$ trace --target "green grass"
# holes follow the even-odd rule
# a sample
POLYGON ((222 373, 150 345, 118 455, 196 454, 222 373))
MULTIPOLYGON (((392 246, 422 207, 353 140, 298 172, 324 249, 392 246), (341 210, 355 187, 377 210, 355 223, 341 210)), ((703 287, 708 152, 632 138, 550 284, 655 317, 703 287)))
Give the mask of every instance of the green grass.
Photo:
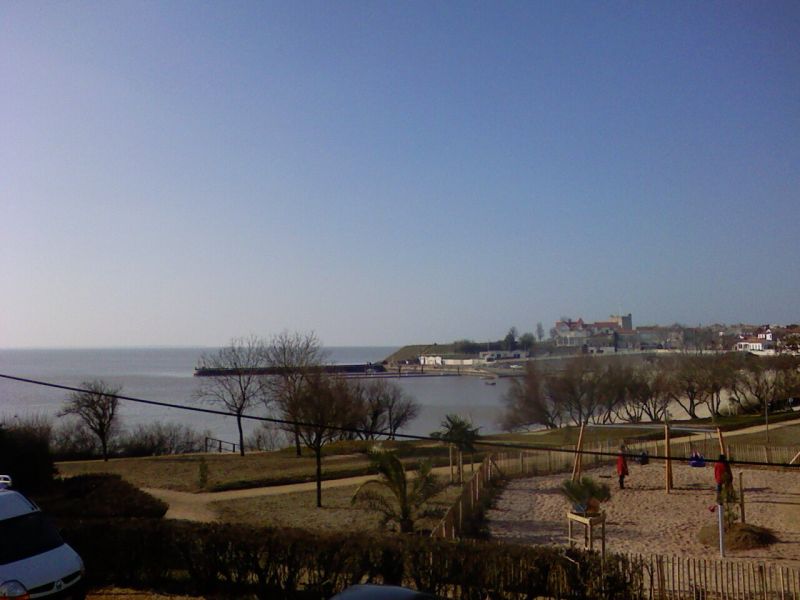
MULTIPOLYGON (((316 491, 302 492, 215 502, 211 506, 223 522, 238 523, 260 526, 293 527, 318 531, 371 531, 376 532, 381 529, 380 514, 360 506, 352 506, 351 498, 358 486, 325 489, 322 493, 323 508, 316 508, 316 491)), ((435 526, 456 499, 461 490, 460 486, 448 486, 422 509, 424 514, 417 522, 417 529, 428 530, 435 526)))
MULTIPOLYGON (((769 436, 769 446, 784 446, 796 448, 800 451, 800 423, 798 424, 787 425, 776 428, 770 427, 769 436)), ((766 432, 759 432, 735 436, 731 436, 729 439, 731 443, 742 444, 767 445, 766 432)), ((771 424, 775 422, 771 420, 771 424)))
MULTIPOLYGON (((313 481, 315 477, 315 459, 307 448, 301 457, 296 457, 293 448, 274 452, 249 453, 243 457, 233 453, 217 454, 201 454, 115 459, 105 462, 98 460, 61 462, 56 464, 59 474, 65 477, 94 473, 108 473, 117 474, 137 486, 170 489, 179 491, 218 491, 313 481), (208 467, 207 487, 201 490, 199 481, 201 459, 208 467)), ((366 451, 376 442, 337 442, 326 447, 323 460, 323 479, 330 479, 373 473, 366 451)), ((383 442, 383 446, 395 449, 406 464, 414 463, 422 457, 431 458, 434 465, 445 465, 448 460, 448 449, 444 444, 417 442, 383 442)))
MULTIPOLYGON (((497 441, 503 443, 514 443, 535 446, 554 446, 573 445, 577 443, 580 428, 576 426, 568 426, 557 429, 525 433, 500 434, 481 438, 487 441, 497 441)), ((630 427, 603 427, 587 426, 584 433, 584 443, 608 441, 614 443, 634 439, 646 440, 663 438, 663 424, 655 424, 651 427, 634 428, 630 427)), ((715 421, 709 418, 671 421, 673 425, 719 426, 725 432, 764 424, 764 415, 737 415, 720 417, 715 421)), ((800 421, 800 412, 785 412, 770 415, 770 424, 789 421, 800 421)), ((771 443, 778 445, 792 445, 791 432, 794 428, 790 426, 785 436, 773 438, 773 433, 769 434, 771 443)), ((762 433, 735 437, 737 443, 752 435, 754 439, 762 440, 762 433)), ((676 431, 671 434, 674 439, 689 435, 692 432, 676 431)), ((753 442, 749 441, 741 443, 763 443, 763 441, 753 442)))

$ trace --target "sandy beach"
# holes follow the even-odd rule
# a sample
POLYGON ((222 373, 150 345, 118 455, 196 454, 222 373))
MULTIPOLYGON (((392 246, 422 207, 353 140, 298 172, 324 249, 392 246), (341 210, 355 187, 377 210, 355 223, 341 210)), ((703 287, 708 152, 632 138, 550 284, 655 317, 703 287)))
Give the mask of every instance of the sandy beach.
MULTIPOLYGON (((698 532, 703 525, 715 522, 717 516, 708 509, 714 504, 715 494, 712 463, 701 469, 677 463, 673 466, 674 489, 668 495, 664 488, 664 467, 662 462, 652 462, 645 466, 631 464, 625 490, 619 490, 613 465, 589 470, 584 473, 610 485, 613 497, 602 506, 607 515, 606 540, 607 551, 643 554, 679 555, 684 557, 715 558, 719 556, 717 549, 702 545, 698 540, 698 532)), ((569 474, 512 480, 487 515, 490 533, 494 539, 526 544, 563 545, 567 543, 567 502, 558 491, 558 486, 569 474)), ((739 471, 743 472, 747 522, 772 529, 779 539, 778 543, 764 549, 729 552, 727 558, 747 560, 766 560, 785 566, 800 567, 800 472, 783 472, 764 470, 743 470, 734 468, 734 478, 738 485, 739 471)))

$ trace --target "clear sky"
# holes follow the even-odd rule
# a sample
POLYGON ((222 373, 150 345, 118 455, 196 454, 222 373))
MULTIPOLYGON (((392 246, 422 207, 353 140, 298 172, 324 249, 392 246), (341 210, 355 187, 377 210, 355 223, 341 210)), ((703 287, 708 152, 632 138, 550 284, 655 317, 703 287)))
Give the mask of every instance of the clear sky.
POLYGON ((764 2, 203 2, 3 2, 0 6, 0 347, 57 346, 217 345, 241 335, 314 330, 328 345, 361 345, 501 338, 511 326, 530 332, 540 320, 547 331, 561 314, 596 321, 623 310, 637 323, 800 322, 800 2, 764 2))

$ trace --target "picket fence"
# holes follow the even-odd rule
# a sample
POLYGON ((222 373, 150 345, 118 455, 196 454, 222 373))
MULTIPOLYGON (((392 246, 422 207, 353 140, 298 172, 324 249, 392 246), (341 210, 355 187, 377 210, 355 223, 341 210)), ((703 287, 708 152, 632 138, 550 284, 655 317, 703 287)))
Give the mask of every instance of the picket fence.
MULTIPOLYGON (((639 597, 651 600, 800 600, 800 569, 773 565, 767 562, 724 559, 699 559, 673 556, 651 555, 627 555, 630 580, 640 581, 639 597)), ((571 471, 574 463, 574 453, 555 450, 524 450, 493 453, 485 458, 463 488, 461 494, 432 532, 431 536, 453 539, 460 537, 466 522, 475 513, 487 488, 496 477, 552 474, 571 471)), ((729 444, 725 446, 732 459, 777 463, 788 463, 795 452, 790 448, 772 448, 765 452, 763 446, 729 444)), ((718 447, 715 439, 698 443, 671 441, 670 448, 673 458, 687 458, 696 450, 711 458, 718 447)), ((608 456, 585 454, 582 461, 582 469, 614 461, 617 448, 606 442, 584 445, 584 450, 604 453, 608 456)), ((650 455, 663 455, 664 441, 650 441, 627 445, 629 453, 647 450, 650 455)), ((575 446, 568 446, 558 450, 574 450, 575 446)))

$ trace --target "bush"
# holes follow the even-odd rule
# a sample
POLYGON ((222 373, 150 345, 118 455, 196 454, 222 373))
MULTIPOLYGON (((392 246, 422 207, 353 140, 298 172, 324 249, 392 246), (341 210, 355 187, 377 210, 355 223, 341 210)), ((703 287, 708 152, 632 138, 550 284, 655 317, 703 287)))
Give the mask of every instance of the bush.
POLYGON ((260 528, 226 524, 203 524, 165 520, 78 521, 68 523, 63 533, 84 559, 92 584, 153 587, 178 593, 199 593, 212 597, 325 599, 356 582, 403 584, 444 596, 466 600, 489 597, 496 599, 545 596, 595 599, 636 597, 641 590, 641 566, 624 558, 607 555, 603 565, 598 554, 551 548, 540 548, 482 542, 453 541, 416 536, 366 536, 354 534, 323 534, 287 529, 260 528))
POLYGON ((120 453, 125 456, 153 456, 192 453, 204 451, 205 437, 188 426, 176 423, 155 423, 137 426, 133 431, 123 436, 120 442, 120 453))
MULTIPOLYGON (((778 539, 771 530, 749 524, 735 523, 725 528, 724 539, 725 548, 731 550, 743 550, 761 548, 776 543, 778 539)), ((719 540, 719 531, 717 522, 702 527, 698 536, 701 543, 714 547, 718 546, 719 540)))
POLYGON ((57 481, 46 495, 36 496, 36 500, 46 512, 56 517, 103 518, 150 518, 161 519, 169 507, 163 502, 140 490, 117 475, 107 474, 88 474, 57 481))
POLYGON ((97 439, 89 430, 84 423, 76 419, 68 419, 63 421, 53 430, 52 443, 52 449, 55 456, 58 460, 74 460, 91 458, 99 454, 97 439))
POLYGON ((48 489, 52 484, 55 471, 53 458, 50 452, 50 427, 28 426, 25 422, 8 429, 0 428, 0 473, 11 475, 14 487, 27 494, 39 492, 48 489))

